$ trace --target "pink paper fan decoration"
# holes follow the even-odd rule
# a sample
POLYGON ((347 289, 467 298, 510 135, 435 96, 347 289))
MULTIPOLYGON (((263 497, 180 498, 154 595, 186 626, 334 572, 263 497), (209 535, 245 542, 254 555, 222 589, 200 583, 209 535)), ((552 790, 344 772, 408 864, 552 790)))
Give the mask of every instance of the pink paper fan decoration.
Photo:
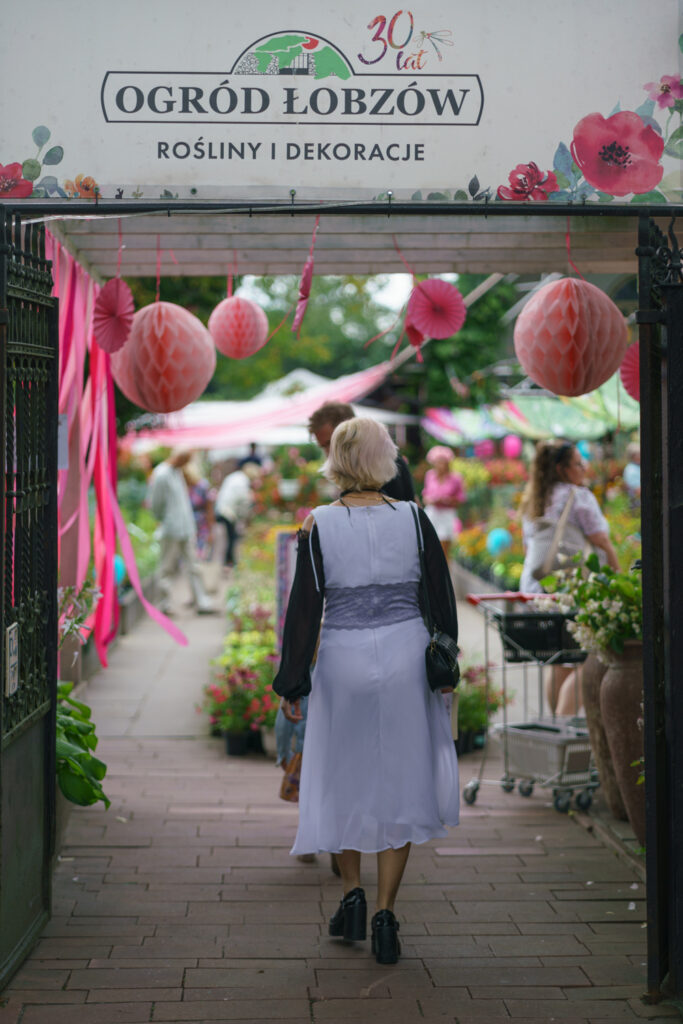
POLYGON ((588 282, 572 278, 563 278, 542 286, 531 298, 517 318, 514 333, 515 352, 525 372, 538 384, 557 395, 576 396, 595 390, 619 369, 627 347, 628 331, 624 317, 613 301, 601 290, 588 282))
POLYGON ((112 376, 120 390, 135 404, 148 411, 165 413, 179 410, 200 396, 208 384, 214 372, 216 361, 215 347, 209 333, 199 319, 182 307, 169 302, 156 302, 139 310, 135 315, 128 343, 111 357, 112 376))
POLYGON ((292 325, 292 332, 298 337, 307 307, 313 277, 314 265, 312 257, 309 257, 306 261, 302 273, 299 286, 299 296, 292 325))
POLYGON ((110 353, 118 351, 125 343, 129 336, 135 311, 133 297, 129 286, 118 277, 108 281, 101 289, 95 303, 93 315, 93 325, 95 341, 103 351, 110 353))
POLYGON ((629 396, 640 402, 640 369, 639 344, 637 341, 628 348, 620 366, 620 376, 624 387, 629 396))
POLYGON ((442 339, 450 337, 462 328, 466 318, 466 309, 462 295, 455 286, 437 278, 432 278, 416 284, 413 289, 407 307, 406 324, 420 332, 425 338, 442 339))
POLYGON ((237 296, 233 296, 225 299, 215 307, 209 319, 208 328, 216 346, 221 353, 229 357, 239 359, 248 357, 263 347, 268 339, 268 320, 264 311, 254 302, 237 296))

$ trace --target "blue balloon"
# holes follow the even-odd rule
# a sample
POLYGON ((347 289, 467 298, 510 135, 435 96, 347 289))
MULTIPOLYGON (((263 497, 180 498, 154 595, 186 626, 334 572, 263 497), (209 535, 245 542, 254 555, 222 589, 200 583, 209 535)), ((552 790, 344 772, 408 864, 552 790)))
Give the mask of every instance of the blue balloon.
POLYGON ((127 571, 124 561, 120 554, 114 554, 114 570, 115 582, 117 586, 121 585, 126 576, 127 571))
POLYGON ((591 456, 591 452, 590 445, 586 440, 582 440, 577 443, 576 447, 583 458, 590 461, 591 456))
POLYGON ((486 541, 486 546, 489 553, 494 556, 509 548, 512 542, 512 537, 507 529, 498 527, 493 529, 488 533, 486 541))

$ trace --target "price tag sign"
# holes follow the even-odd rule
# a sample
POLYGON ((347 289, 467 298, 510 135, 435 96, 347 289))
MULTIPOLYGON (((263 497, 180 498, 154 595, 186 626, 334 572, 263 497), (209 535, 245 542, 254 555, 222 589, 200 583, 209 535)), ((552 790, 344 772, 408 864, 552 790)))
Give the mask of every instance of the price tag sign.
POLYGON ((5 696, 11 696, 18 690, 19 676, 19 624, 15 623, 6 628, 6 663, 5 696))

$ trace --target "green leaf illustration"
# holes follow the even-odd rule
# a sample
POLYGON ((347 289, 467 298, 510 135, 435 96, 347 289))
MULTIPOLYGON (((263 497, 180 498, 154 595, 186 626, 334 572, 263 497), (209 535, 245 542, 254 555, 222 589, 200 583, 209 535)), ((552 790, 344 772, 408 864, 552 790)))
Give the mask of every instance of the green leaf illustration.
POLYGON ((34 159, 26 159, 22 165, 22 175, 25 180, 34 181, 40 176, 41 170, 41 166, 40 162, 34 159))
POLYGON ((50 130, 44 126, 37 126, 32 133, 32 138, 35 144, 41 149, 49 139, 51 135, 50 130))
POLYGON ((63 159, 64 151, 61 146, 55 146, 48 150, 43 159, 43 163, 46 165, 55 165, 60 163, 63 159))
POLYGON ((679 159, 683 159, 683 125, 674 131, 668 140, 665 147, 665 153, 679 159))
POLYGON ((338 53, 328 46, 324 46, 322 50, 315 52, 315 79, 319 79, 334 75, 342 79, 346 79, 350 78, 350 69, 338 53))
POLYGON ((267 40, 259 46, 255 48, 255 53, 264 52, 271 54, 276 54, 286 52, 295 47, 300 47, 307 39, 306 35, 290 34, 274 37, 267 40))
POLYGON ((469 200, 468 192, 463 189, 459 189, 454 192, 453 200, 460 202, 469 200))
POLYGON ((667 198, 660 192, 655 190, 648 193, 634 195, 631 201, 632 204, 640 203, 641 204, 667 204, 667 198))

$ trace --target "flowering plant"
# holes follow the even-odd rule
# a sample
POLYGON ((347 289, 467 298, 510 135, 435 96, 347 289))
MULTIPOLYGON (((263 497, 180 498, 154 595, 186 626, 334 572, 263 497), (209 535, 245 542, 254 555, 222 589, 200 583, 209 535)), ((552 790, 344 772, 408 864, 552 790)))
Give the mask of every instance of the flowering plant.
POLYGON ((222 653, 212 663, 218 670, 215 681, 205 687, 202 709, 209 714, 211 724, 224 732, 244 732, 274 725, 279 702, 271 688, 275 658, 275 633, 272 627, 272 612, 260 604, 252 604, 243 611, 236 607, 232 612, 232 628, 224 638, 222 653))
POLYGON ((540 598, 533 603, 543 610, 559 609, 576 613, 568 624, 569 629, 582 648, 595 651, 603 660, 607 660, 609 652, 622 653, 627 640, 642 640, 642 585, 639 571, 617 572, 607 566, 601 567, 596 554, 591 554, 584 564, 558 571, 542 581, 547 590, 556 596, 548 598, 540 598))
MULTIPOLYGON (((487 729, 490 718, 506 703, 510 703, 513 695, 509 692, 506 699, 502 690, 491 685, 490 680, 487 688, 487 666, 483 663, 464 665, 461 671, 461 680, 458 690, 458 733, 470 732, 481 732, 487 729)), ((489 670, 495 667, 493 663, 489 663, 489 670)))
POLYGON ((242 667, 236 667, 226 672, 219 680, 205 687, 203 709, 209 714, 210 722, 223 732, 244 732, 274 725, 278 702, 271 689, 260 680, 258 671, 242 667))

